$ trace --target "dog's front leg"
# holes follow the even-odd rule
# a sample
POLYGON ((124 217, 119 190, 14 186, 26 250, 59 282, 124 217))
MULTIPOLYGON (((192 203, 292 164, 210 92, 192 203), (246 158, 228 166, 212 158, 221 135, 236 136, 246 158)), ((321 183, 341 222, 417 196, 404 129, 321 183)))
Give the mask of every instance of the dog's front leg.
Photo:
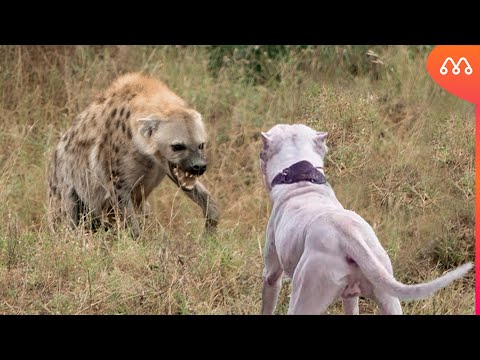
POLYGON ((263 276, 262 303, 262 309, 261 313, 264 315, 272 315, 275 309, 278 297, 280 291, 283 272, 275 247, 273 235, 274 234, 268 235, 271 232, 267 230, 267 237, 265 248, 265 254, 263 276))
POLYGON ((344 312, 347 315, 359 315, 359 297, 357 296, 353 296, 355 297, 345 298, 342 299, 344 312))
POLYGON ((203 213, 206 219, 206 223, 205 227, 208 232, 213 232, 215 231, 220 218, 217 204, 208 191, 198 180, 192 190, 183 190, 186 195, 201 207, 203 213))

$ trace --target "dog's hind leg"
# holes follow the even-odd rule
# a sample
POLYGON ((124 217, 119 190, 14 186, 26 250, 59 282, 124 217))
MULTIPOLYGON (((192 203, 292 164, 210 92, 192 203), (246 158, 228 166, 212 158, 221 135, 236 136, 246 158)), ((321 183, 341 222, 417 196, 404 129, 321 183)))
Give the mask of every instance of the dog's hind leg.
POLYGON ((354 296, 354 297, 347 298, 343 298, 342 300, 344 312, 347 315, 358 315, 359 313, 359 308, 358 301, 359 303, 359 298, 358 296, 354 296))
POLYGON ((379 291, 374 291, 374 299, 380 308, 380 313, 383 315, 402 315, 402 308, 399 299, 388 294, 383 293, 379 291))
POLYGON ((301 315, 308 315, 306 314, 319 315, 325 313, 329 305, 341 294, 342 286, 333 280, 323 264, 324 262, 321 256, 312 256, 306 257, 303 255, 294 273, 292 284, 292 291, 288 314, 301 315))
POLYGON ((274 312, 280 291, 283 272, 280 262, 278 258, 273 240, 273 236, 267 240, 265 247, 265 263, 263 273, 262 303, 262 308, 261 313, 264 315, 272 315, 274 312))

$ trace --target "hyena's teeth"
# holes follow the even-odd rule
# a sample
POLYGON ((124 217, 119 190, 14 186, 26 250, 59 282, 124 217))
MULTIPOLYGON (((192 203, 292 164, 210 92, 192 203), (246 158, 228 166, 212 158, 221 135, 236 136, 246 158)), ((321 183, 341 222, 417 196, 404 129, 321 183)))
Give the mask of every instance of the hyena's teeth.
POLYGON ((187 172, 185 172, 186 177, 190 177, 190 174, 187 172))

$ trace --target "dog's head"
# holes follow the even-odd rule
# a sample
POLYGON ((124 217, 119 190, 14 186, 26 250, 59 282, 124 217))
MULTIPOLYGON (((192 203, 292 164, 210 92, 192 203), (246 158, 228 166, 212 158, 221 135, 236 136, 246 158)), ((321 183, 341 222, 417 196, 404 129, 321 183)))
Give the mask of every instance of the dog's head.
POLYGON ((202 175, 205 171, 207 166, 207 161, 205 153, 206 134, 201 115, 196 111, 192 109, 179 109, 166 114, 152 114, 142 117, 137 120, 138 128, 134 138, 143 151, 153 156, 166 171, 178 184, 183 190, 192 190, 196 183, 198 177, 202 175))
POLYGON ((284 169, 299 161, 306 160, 316 167, 323 167, 324 163, 324 158, 328 151, 328 148, 325 142, 328 134, 325 132, 318 132, 307 126, 302 124, 287 125, 283 124, 279 124, 270 129, 268 132, 261 132, 263 147, 260 153, 260 162, 261 170, 266 187, 270 190, 273 178, 284 169))

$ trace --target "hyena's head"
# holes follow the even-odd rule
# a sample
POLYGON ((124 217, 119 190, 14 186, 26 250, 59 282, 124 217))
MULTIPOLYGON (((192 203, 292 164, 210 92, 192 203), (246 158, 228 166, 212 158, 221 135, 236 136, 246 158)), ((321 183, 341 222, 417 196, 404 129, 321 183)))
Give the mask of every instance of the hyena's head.
POLYGON ((207 166, 207 161, 205 153, 205 145, 207 136, 201 116, 196 110, 183 108, 175 111, 171 111, 167 114, 150 114, 144 117, 137 119, 139 125, 136 137, 137 144, 139 143, 144 152, 154 157, 162 167, 166 170, 170 177, 176 181, 184 190, 193 190, 198 177, 202 175, 206 170, 207 166))
POLYGON ((307 126, 302 124, 287 125, 285 124, 276 125, 267 132, 261 132, 263 146, 260 155, 260 166, 265 185, 271 191, 271 182, 278 173, 282 172, 282 170, 300 161, 304 160, 308 161, 317 168, 324 166, 324 158, 328 151, 328 148, 325 142, 328 134, 325 132, 318 132, 307 126))

